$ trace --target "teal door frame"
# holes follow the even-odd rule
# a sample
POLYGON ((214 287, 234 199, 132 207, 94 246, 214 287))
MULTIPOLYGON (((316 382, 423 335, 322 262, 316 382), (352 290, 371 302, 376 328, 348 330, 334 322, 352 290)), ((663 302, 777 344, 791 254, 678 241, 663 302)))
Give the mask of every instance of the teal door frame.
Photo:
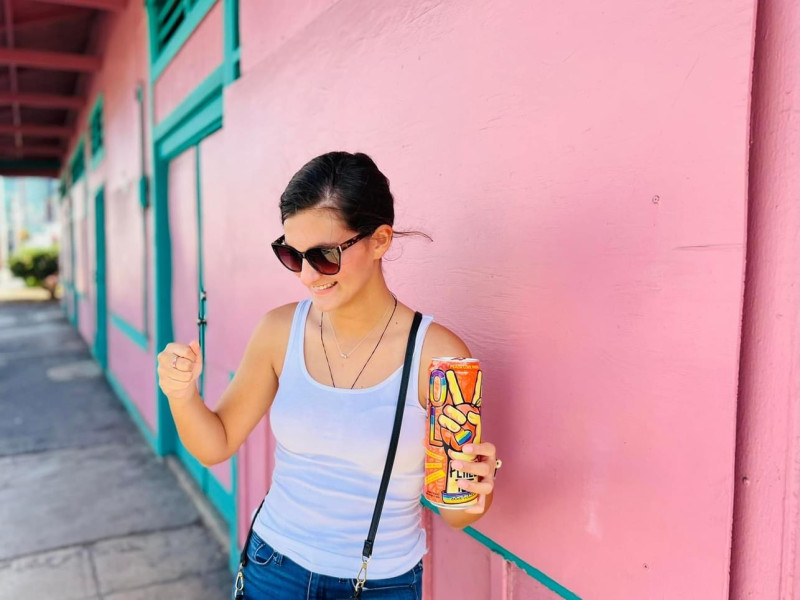
MULTIPOLYGON (((154 253, 155 293, 155 356, 174 339, 174 324, 172 310, 172 250, 170 230, 168 186, 170 161, 192 147, 196 147, 195 173, 197 185, 196 204, 198 239, 198 257, 199 339, 205 355, 205 328, 202 322, 206 317, 204 258, 202 246, 202 199, 200 142, 223 127, 223 111, 224 65, 221 65, 203 82, 169 115, 153 128, 153 205, 155 249, 154 253)), ((238 563, 237 506, 238 472, 236 455, 231 458, 231 490, 224 489, 215 476, 185 449, 179 439, 168 401, 160 388, 156 385, 157 411, 157 427, 156 450, 159 455, 175 454, 228 524, 231 544, 229 562, 233 571, 238 563)), ((199 387, 201 394, 205 392, 205 376, 200 376, 199 387)), ((150 114, 152 115, 153 101, 150 93, 150 114)))
POLYGON ((75 223, 74 212, 75 208, 73 199, 74 191, 74 187, 69 196, 69 224, 70 246, 70 261, 71 293, 72 298, 70 320, 77 330, 79 323, 79 300, 77 286, 75 245, 76 241, 75 223))
POLYGON ((95 275, 96 307, 96 329, 93 353, 104 372, 108 367, 107 348, 108 324, 106 274, 106 246, 105 223, 105 207, 104 188, 101 187, 95 195, 95 246, 96 250, 95 275))
MULTIPOLYGON (((202 200, 200 169, 200 146, 198 142, 181 151, 194 149, 195 155, 195 160, 193 165, 196 184, 195 191, 195 210, 197 237, 197 276, 198 288, 196 292, 198 296, 198 312, 197 319, 198 331, 197 338, 201 346, 202 357, 205 361, 205 297, 203 271, 202 200)), ((174 442, 175 452, 202 491, 208 495, 210 482, 213 477, 209 473, 209 469, 201 464, 184 446, 178 437, 174 442)), ((198 382, 198 388, 201 396, 205 397, 205 372, 202 372, 198 382)), ((169 168, 169 161, 166 161, 165 168, 169 168)), ((185 343, 191 340, 177 340, 185 343)))

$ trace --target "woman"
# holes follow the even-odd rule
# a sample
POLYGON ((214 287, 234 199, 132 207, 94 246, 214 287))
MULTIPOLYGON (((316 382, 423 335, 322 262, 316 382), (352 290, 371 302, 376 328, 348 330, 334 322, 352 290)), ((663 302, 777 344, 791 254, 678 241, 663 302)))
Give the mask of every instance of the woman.
MULTIPOLYGON (((410 233, 393 231, 394 207, 388 181, 368 155, 332 152, 313 159, 295 174, 279 200, 284 233, 272 246, 277 257, 308 290, 311 298, 277 308, 264 315, 253 333, 236 374, 213 412, 206 407, 194 383, 203 369, 198 342, 168 344, 158 357, 159 385, 167 396, 182 443, 206 467, 232 457, 267 410, 277 443, 272 486, 254 521, 243 572, 246 599, 348 598, 352 595, 363 543, 370 524, 397 405, 402 367, 414 310, 397 300, 384 279, 381 262, 394 236, 410 233)), ((418 331, 398 447, 362 599, 420 599, 425 532, 421 525, 419 500, 424 480, 424 433, 427 423, 428 364, 433 356, 472 356, 463 340, 425 315, 418 331)), ((474 462, 454 466, 477 477, 460 487, 480 494, 477 506, 440 512, 449 525, 460 529, 478 519, 491 505, 496 458, 494 445, 484 442, 463 449, 477 456, 474 462)))

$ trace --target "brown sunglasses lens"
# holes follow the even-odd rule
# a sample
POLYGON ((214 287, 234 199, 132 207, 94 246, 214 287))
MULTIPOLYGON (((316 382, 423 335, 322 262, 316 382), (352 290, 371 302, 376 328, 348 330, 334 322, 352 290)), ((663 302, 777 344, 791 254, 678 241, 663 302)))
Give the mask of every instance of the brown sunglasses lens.
POLYGON ((294 272, 300 272, 302 269, 302 257, 299 255, 292 249, 282 245, 273 245, 273 249, 280 262, 288 269, 294 272))
MULTIPOLYGON (((313 268, 322 274, 330 275, 338 273, 339 269, 338 253, 336 249, 329 249, 311 248, 305 255, 306 259, 313 268)), ((276 244, 272 246, 275 253, 279 260, 285 267, 294 272, 300 272, 302 269, 302 261, 303 257, 294 249, 284 245, 276 244)))

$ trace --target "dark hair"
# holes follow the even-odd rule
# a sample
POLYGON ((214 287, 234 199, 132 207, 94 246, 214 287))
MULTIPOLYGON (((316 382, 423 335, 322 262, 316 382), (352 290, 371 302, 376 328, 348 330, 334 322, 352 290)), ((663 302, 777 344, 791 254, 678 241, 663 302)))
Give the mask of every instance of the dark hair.
MULTIPOLYGON (((308 162, 293 176, 280 198, 281 222, 304 210, 314 208, 328 208, 336 211, 347 227, 357 233, 370 234, 382 224, 394 225, 394 199, 389 187, 389 181, 369 156, 363 153, 352 153, 341 151, 333 151, 316 157, 308 162)), ((394 236, 419 235, 431 239, 428 235, 415 231, 394 231, 394 236)))

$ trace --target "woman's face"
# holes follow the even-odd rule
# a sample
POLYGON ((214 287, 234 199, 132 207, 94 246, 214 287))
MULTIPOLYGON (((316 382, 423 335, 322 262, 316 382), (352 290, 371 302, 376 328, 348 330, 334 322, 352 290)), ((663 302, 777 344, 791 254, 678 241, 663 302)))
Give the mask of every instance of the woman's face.
MULTIPOLYGON (((373 269, 378 268, 375 253, 371 243, 371 238, 367 237, 344 250, 341 256, 340 271, 333 275, 323 275, 310 266, 307 261, 303 259, 301 272, 295 274, 308 289, 315 306, 318 310, 326 312, 342 306, 355 297, 372 275, 373 269)), ((302 252, 314 247, 335 247, 353 237, 357 233, 347 228, 332 209, 306 209, 284 220, 285 243, 302 252)))

